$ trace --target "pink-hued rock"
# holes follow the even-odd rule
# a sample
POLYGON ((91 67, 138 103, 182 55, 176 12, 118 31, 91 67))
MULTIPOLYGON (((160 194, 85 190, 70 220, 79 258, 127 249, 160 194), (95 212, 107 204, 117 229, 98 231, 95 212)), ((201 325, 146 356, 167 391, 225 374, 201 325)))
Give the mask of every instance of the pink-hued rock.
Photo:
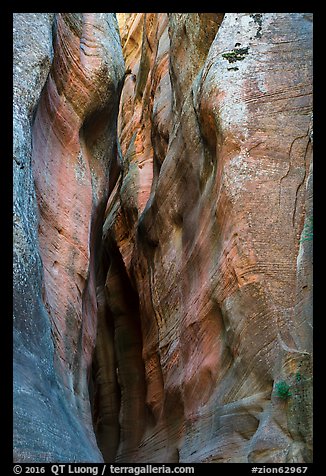
POLYGON ((149 198, 153 183, 157 180, 159 167, 167 145, 169 125, 164 125, 167 137, 158 138, 159 142, 154 156, 151 142, 159 117, 164 117, 168 123, 170 112, 171 93, 168 69, 169 40, 167 31, 168 21, 167 14, 135 14, 126 18, 127 24, 121 24, 122 32, 122 40, 126 65, 126 74, 119 116, 119 135, 121 139, 121 149, 122 173, 108 201, 105 214, 107 218, 104 227, 104 247, 108 257, 102 268, 104 291, 108 310, 98 316, 99 322, 98 338, 95 357, 95 386, 98 395, 110 395, 109 399, 98 397, 95 403, 95 410, 99 424, 97 433, 99 445, 106 460, 111 461, 116 457, 121 460, 137 448, 146 425, 146 392, 145 371, 142 353, 142 336, 139 312, 139 296, 130 279, 132 253, 136 239, 138 220, 149 198), (115 366, 102 356, 108 351, 115 359, 115 366), (112 435, 119 435, 119 446, 112 442, 112 435), (103 339, 104 334, 108 335, 109 339, 103 339))
POLYGON ((43 301, 50 316, 55 350, 55 365, 64 385, 71 393, 71 400, 77 399, 81 415, 92 432, 88 386, 97 325, 97 309, 95 269, 97 265, 102 222, 114 166, 117 161, 116 129, 119 98, 124 72, 124 66, 117 27, 112 14, 58 14, 54 48, 54 56, 48 79, 42 93, 33 126, 33 169, 39 212, 39 241, 44 270, 43 301))
MULTIPOLYGON (((302 238, 309 227, 311 210, 312 17, 308 14, 231 14, 136 14, 120 19, 124 56, 131 73, 126 77, 119 116, 119 133, 123 158, 123 174, 107 205, 103 236, 108 255, 106 290, 112 322, 117 326, 122 314, 141 330, 141 341, 133 338, 137 333, 124 328, 131 341, 125 345, 134 359, 136 384, 123 383, 120 422, 137 421, 137 427, 121 433, 117 461, 126 462, 311 462, 311 257, 309 238, 302 238), (137 296, 133 307, 125 307, 126 294, 115 291, 112 281, 118 272, 137 296), (278 383, 283 380, 291 386, 292 397, 284 402, 277 394, 278 383), (144 377, 139 358, 140 351, 144 362, 144 377), (138 398, 145 389, 145 402, 138 398), (118 260, 120 272, 112 263, 118 260)), ((131 363, 118 362, 119 376, 129 374, 131 363)), ((116 350, 120 344, 119 334, 113 329, 116 350)))
POLYGON ((87 383, 96 332, 96 299, 94 285, 94 268, 97 262, 97 243, 110 184, 114 183, 116 156, 116 128, 119 96, 124 72, 124 65, 116 21, 113 14, 82 14, 16 13, 13 21, 14 138, 13 170, 14 194, 14 261, 14 310, 14 423, 14 461, 34 463, 102 462, 103 458, 97 446, 91 419, 87 383))
POLYGON ((134 205, 140 215, 143 211, 149 198, 155 170, 155 163, 160 161, 165 152, 171 111, 171 91, 169 75, 169 56, 168 19, 167 14, 135 14, 130 16, 123 25, 124 36, 122 38, 123 49, 126 65, 126 76, 121 101, 119 117, 119 135, 124 165, 125 181, 130 181, 130 186, 134 191, 134 205), (156 134, 156 136, 163 136, 165 140, 160 144, 155 144, 155 155, 153 149, 152 142, 157 124, 164 124, 166 129, 165 134, 156 134))
POLYGON ((65 13, 57 14, 19 14, 15 17, 14 120, 14 189, 15 461, 91 462, 141 463, 253 462, 304 463, 312 461, 312 19, 311 13, 118 13, 65 13))

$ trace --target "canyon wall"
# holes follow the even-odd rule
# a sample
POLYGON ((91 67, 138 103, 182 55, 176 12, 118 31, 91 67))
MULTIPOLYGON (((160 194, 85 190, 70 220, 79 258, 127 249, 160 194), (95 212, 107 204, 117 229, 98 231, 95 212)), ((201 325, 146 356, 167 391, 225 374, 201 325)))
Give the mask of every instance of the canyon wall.
MULTIPOLYGON (((311 460, 311 241, 306 234, 312 219, 312 194, 311 129, 312 121, 311 16, 302 14, 136 14, 119 18, 127 73, 121 99, 119 127, 124 172, 108 202, 102 240, 108 255, 106 281, 107 301, 120 381, 120 442, 116 461, 195 462, 301 462, 311 460), (292 397, 286 401, 277 395, 277 388, 284 380, 292 389, 292 397)), ((100 446, 105 449, 113 424, 100 436, 100 446)))
POLYGON ((109 14, 15 14, 14 192, 15 416, 15 457, 17 461, 103 461, 176 463, 215 462, 312 462, 312 15, 304 13, 146 13, 109 14))
POLYGON ((102 218, 109 192, 109 175, 115 164, 117 152, 116 133, 119 98, 124 76, 124 64, 116 19, 112 14, 26 14, 14 14, 14 374, 14 457, 16 461, 93 462, 102 461, 93 430, 88 386, 92 356, 96 335, 96 288, 94 275, 97 261, 97 243, 101 238, 102 218))

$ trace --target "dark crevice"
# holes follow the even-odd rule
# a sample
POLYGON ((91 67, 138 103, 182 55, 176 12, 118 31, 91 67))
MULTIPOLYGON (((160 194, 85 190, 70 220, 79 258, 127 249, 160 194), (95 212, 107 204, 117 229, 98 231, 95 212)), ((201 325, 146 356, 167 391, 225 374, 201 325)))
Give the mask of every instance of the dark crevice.
MULTIPOLYGON (((98 445, 105 461, 114 462, 120 439, 120 425, 119 420, 121 404, 121 393, 117 370, 118 366, 115 348, 115 318, 108 303, 106 286, 106 276, 112 265, 112 259, 109 253, 103 245, 103 228, 107 201, 121 173, 121 165, 116 136, 110 133, 112 122, 116 121, 119 106, 106 105, 105 107, 89 111, 80 131, 80 140, 83 156, 89 164, 93 185, 93 190, 100 186, 98 179, 102 173, 104 163, 110 163, 108 170, 103 178, 103 185, 107 184, 107 190, 99 203, 93 208, 90 241, 90 254, 89 273, 83 295, 83 322, 93 315, 97 328, 96 343, 91 364, 88 368, 88 389, 94 430, 98 445)), ((82 328, 80 335, 80 345, 82 345, 84 332, 82 328)))
POLYGON ((117 453, 120 437, 120 433, 119 416, 121 404, 121 393, 116 371, 117 365, 114 348, 114 326, 113 317, 108 307, 104 292, 104 287, 98 287, 97 293, 98 307, 98 321, 97 342, 94 355, 90 383, 91 390, 90 395, 94 429, 98 445, 106 462, 113 462, 117 453))
POLYGON ((138 447, 142 435, 146 412, 145 405, 145 372, 142 357, 142 337, 139 313, 139 299, 125 268, 123 260, 117 245, 112 241, 108 243, 102 243, 101 254, 97 276, 98 323, 97 340, 93 361, 90 388, 94 429, 99 447, 106 463, 117 461, 128 462, 130 453, 138 447))

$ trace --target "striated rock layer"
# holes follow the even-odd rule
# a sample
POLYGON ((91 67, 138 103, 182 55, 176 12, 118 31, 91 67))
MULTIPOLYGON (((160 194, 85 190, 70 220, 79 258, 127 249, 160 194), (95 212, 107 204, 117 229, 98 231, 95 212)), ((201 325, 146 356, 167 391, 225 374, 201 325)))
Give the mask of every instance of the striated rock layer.
POLYGON ((160 463, 231 462, 311 462, 312 458, 312 14, 300 13, 127 13, 66 13, 58 14, 14 14, 14 457, 16 462, 156 462, 160 463))
POLYGON ((102 388, 108 395, 97 408, 107 424, 101 430, 98 440, 105 458, 112 458, 114 452, 109 436, 114 433, 118 462, 307 462, 312 460, 311 327, 312 129, 312 17, 308 14, 138 14, 119 17, 126 71, 119 116, 119 135, 121 143, 123 170, 107 205, 103 236, 106 260, 102 259, 108 317, 99 320, 109 338, 99 329, 97 368, 108 372, 110 387, 102 388), (104 347, 115 360, 115 365, 103 358, 104 347), (281 391, 283 380, 287 389, 283 399, 281 391))
POLYGON ((14 14, 14 272, 15 386, 14 455, 15 461, 64 461, 99 462, 103 459, 97 447, 92 425, 88 386, 92 356, 96 335, 96 294, 95 271, 103 215, 109 191, 110 181, 114 181, 117 158, 116 134, 118 105, 124 72, 124 64, 117 25, 114 14, 14 14), (38 218, 36 214, 36 198, 38 205, 38 218))

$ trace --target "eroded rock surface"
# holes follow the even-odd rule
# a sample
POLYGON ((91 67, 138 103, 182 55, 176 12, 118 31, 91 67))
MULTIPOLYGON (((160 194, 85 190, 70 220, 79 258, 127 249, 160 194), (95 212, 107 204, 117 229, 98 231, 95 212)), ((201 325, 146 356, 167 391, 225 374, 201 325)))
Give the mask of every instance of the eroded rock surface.
MULTIPOLYGON (((109 256, 106 285, 116 353, 121 345, 135 357, 129 362, 118 361, 122 395, 120 413, 121 430, 117 461, 194 462, 302 462, 311 460, 311 242, 309 235, 311 212, 312 36, 312 17, 305 14, 134 14, 120 19, 123 49, 128 73, 123 91, 119 118, 123 171, 119 182, 108 203, 103 238, 109 256), (137 296, 136 305, 129 309, 124 304, 127 296, 116 292, 113 283, 117 274, 115 260, 137 296), (126 327, 122 338, 115 329, 122 314, 141 330, 141 341, 126 327), (277 395, 278 384, 283 380, 292 388, 292 397, 284 400, 277 395), (130 365, 134 365, 133 375, 137 382, 129 383, 130 365), (139 423, 132 431, 132 421, 139 423), (140 351, 144 364, 141 370, 140 351), (306 425, 298 424, 303 417, 306 425)), ((108 441, 108 433, 101 438, 108 441)))
POLYGON ((94 275, 103 214, 109 192, 110 168, 116 163, 116 123, 120 92, 124 73, 124 65, 116 20, 113 14, 44 14, 15 14, 14 33, 15 46, 14 54, 14 239, 15 407, 15 439, 14 448, 16 461, 68 461, 98 462, 103 460, 97 446, 92 425, 88 387, 92 355, 96 334, 96 292, 94 275))
POLYGON ((15 461, 95 461, 181 463, 210 462, 312 462, 312 15, 303 13, 133 13, 115 14, 64 14, 17 14, 15 18, 14 190, 15 260, 15 461))

